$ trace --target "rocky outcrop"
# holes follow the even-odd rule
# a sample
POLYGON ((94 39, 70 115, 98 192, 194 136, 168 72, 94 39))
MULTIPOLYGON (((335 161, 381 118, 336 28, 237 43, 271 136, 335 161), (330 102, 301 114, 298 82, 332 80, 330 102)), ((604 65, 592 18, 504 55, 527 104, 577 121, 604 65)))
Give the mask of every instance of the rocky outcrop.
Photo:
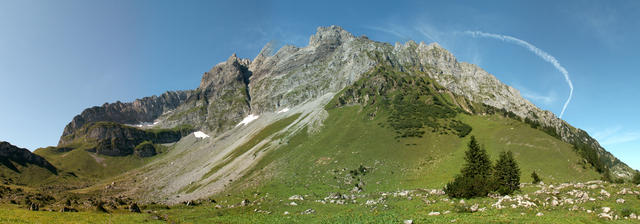
POLYGON ((269 111, 276 111, 280 108, 291 107, 323 95, 327 93, 336 93, 352 83, 376 64, 369 56, 369 52, 378 50, 385 44, 371 41, 363 37, 356 37, 338 26, 318 27, 317 33, 310 38, 308 47, 300 48, 288 45, 281 48, 273 55, 269 56, 271 49, 270 44, 265 47, 249 66, 253 74, 249 85, 252 98, 251 103, 252 112, 257 114, 269 111))
POLYGON ((249 80, 252 75, 248 68, 250 61, 247 59, 240 59, 235 54, 230 57, 226 61, 215 66, 208 72, 204 74, 200 85, 187 100, 174 111, 160 118, 160 127, 173 127, 178 125, 187 124, 192 125, 197 129, 204 130, 214 133, 224 131, 234 126, 241 120, 249 114, 251 110, 250 104, 251 98, 248 85, 250 81, 249 80))
POLYGON ((106 121, 115 122, 123 124, 134 124, 146 122, 152 122, 162 114, 174 109, 186 101, 192 93, 192 91, 170 91, 158 96, 147 97, 128 103, 117 102, 113 103, 106 103, 101 106, 97 106, 86 109, 80 114, 74 117, 72 121, 66 126, 63 132, 62 137, 69 135, 86 124, 101 121, 106 121))
POLYGON ((149 157, 153 156, 157 154, 156 149, 152 142, 148 141, 146 141, 141 143, 134 148, 134 155, 138 156, 139 157, 149 157))
POLYGON ((192 132, 192 128, 188 126, 183 126, 172 129, 155 129, 145 130, 112 122, 96 122, 84 126, 73 133, 62 138, 59 147, 66 148, 84 148, 90 151, 103 155, 114 156, 125 156, 133 154, 137 151, 137 155, 144 157, 155 155, 155 148, 150 148, 141 144, 145 144, 154 143, 158 144, 175 142, 192 132), (138 146, 142 147, 137 149, 138 146))
POLYGON ((7 142, 0 141, 0 163, 10 169, 16 172, 20 172, 18 168, 14 164, 18 164, 22 166, 35 165, 44 168, 48 170, 52 173, 57 174, 57 170, 54 166, 41 156, 31 153, 29 150, 15 146, 7 142))

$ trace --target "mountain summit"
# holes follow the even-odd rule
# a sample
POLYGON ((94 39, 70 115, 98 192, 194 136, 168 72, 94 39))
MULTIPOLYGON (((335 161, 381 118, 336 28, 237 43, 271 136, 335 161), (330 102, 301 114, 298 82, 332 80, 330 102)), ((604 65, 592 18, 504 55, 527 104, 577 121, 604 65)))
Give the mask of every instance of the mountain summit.
MULTIPOLYGON (((459 61, 449 52, 436 43, 427 44, 410 41, 393 45, 355 36, 338 26, 318 27, 305 48, 286 45, 274 52, 273 46, 268 43, 253 60, 238 58, 235 54, 203 74, 200 85, 194 90, 171 92, 126 103, 117 102, 87 109, 75 117, 65 128, 58 147, 70 151, 82 150, 107 156, 126 157, 144 151, 141 155, 152 156, 159 153, 152 162, 141 162, 142 169, 132 170, 120 179, 121 193, 138 196, 141 200, 173 203, 202 198, 237 187, 243 189, 282 179, 284 175, 298 175, 302 178, 313 178, 311 174, 324 169, 310 170, 300 167, 309 164, 335 166, 336 171, 352 163, 368 164, 381 172, 391 172, 391 165, 407 169, 406 175, 439 175, 435 172, 460 159, 456 150, 470 133, 492 144, 487 146, 508 150, 521 149, 514 155, 525 162, 524 170, 534 170, 536 166, 561 167, 561 171, 543 168, 552 178, 593 177, 594 172, 611 173, 616 177, 629 178, 634 171, 609 153, 584 131, 573 127, 550 112, 542 110, 521 96, 518 90, 506 85, 478 66, 459 61), (210 137, 202 137, 189 134, 196 131, 210 137), (375 146, 368 143, 384 140, 375 146), (409 164, 424 168, 404 167, 409 164), (385 157, 392 150, 396 155, 385 157)), ((400 183, 411 183, 408 176, 394 178, 400 183)), ((39 152, 55 159, 60 155, 45 151, 39 152)), ((443 184, 444 179, 433 179, 434 184, 443 184)), ((380 189, 397 185, 379 184, 380 189)), ((102 163, 104 169, 109 169, 108 163, 102 163)), ((385 179, 375 174, 372 178, 385 179)), ((128 169, 111 175, 117 176, 128 169)))

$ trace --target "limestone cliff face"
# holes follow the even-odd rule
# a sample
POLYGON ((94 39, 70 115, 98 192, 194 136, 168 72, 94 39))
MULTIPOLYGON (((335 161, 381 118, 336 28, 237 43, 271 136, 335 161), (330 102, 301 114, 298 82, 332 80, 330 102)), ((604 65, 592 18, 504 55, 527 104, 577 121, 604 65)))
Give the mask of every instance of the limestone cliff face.
MULTIPOLYGON (((252 112, 259 113, 270 111, 276 111, 280 108, 298 105, 310 99, 314 99, 327 93, 335 93, 356 81, 364 73, 374 66, 375 62, 368 56, 368 52, 374 51, 385 44, 371 41, 362 37, 358 38, 337 26, 317 28, 317 33, 310 38, 308 46, 301 48, 287 45, 283 47, 272 56, 266 55, 264 49, 254 60, 249 67, 253 74, 250 80, 249 88, 252 97, 251 104, 252 112)), ((268 45, 265 49, 269 49, 268 45)))
POLYGON ((251 109, 250 105, 251 97, 249 93, 249 80, 252 75, 248 68, 250 61, 247 59, 239 59, 235 54, 230 57, 226 61, 215 66, 208 72, 204 74, 200 85, 185 102, 176 108, 176 110, 160 118, 160 127, 172 127, 183 124, 188 124, 193 126, 198 129, 210 132, 220 132, 235 126, 241 120, 250 113, 251 109))
POLYGON ((98 121, 112 121, 120 123, 159 122, 154 127, 168 128, 186 124, 215 135, 230 129, 249 114, 257 115, 299 105, 327 94, 334 94, 352 84, 368 71, 379 63, 384 63, 405 71, 418 70, 426 71, 439 84, 455 94, 462 96, 471 101, 510 111, 523 118, 529 118, 554 129, 564 142, 587 144, 598 149, 600 155, 617 175, 630 175, 631 169, 608 152, 584 131, 573 127, 550 112, 539 109, 520 95, 519 91, 501 82, 495 77, 476 65, 460 62, 449 52, 435 43, 431 44, 417 43, 410 41, 404 44, 391 44, 372 41, 365 37, 357 37, 337 26, 319 27, 306 47, 285 46, 273 53, 273 47, 269 44, 252 60, 239 58, 233 55, 204 74, 201 82, 197 89, 190 91, 165 93, 160 97, 145 98, 131 103, 106 104, 101 107, 89 108, 75 118, 65 129, 63 136, 71 134, 85 124, 98 121))
POLYGON ((156 155, 154 153, 150 153, 148 148, 141 148, 145 153, 136 153, 135 149, 142 143, 152 143, 159 144, 175 142, 194 131, 190 126, 183 126, 171 129, 162 129, 146 130, 121 124, 114 122, 108 122, 102 121, 88 124, 70 134, 61 138, 59 147, 64 150, 73 149, 82 147, 89 151, 103 155, 114 156, 127 156, 135 153, 144 156, 156 155))
POLYGON ((65 128, 61 138, 61 142, 63 137, 71 134, 85 125, 95 122, 102 121, 107 121, 125 124, 134 124, 146 122, 152 122, 162 114, 174 109, 185 102, 191 95, 193 91, 170 91, 158 96, 147 97, 128 103, 117 102, 113 103, 106 103, 101 106, 97 106, 86 109, 80 114, 74 117, 70 123, 65 128))

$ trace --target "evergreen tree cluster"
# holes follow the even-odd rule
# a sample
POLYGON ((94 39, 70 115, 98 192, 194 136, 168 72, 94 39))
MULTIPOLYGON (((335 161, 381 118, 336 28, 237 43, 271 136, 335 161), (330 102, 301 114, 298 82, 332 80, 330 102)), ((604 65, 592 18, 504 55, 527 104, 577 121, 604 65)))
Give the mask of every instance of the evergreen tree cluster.
POLYGON ((465 159, 466 163, 462 169, 460 175, 456 176, 454 180, 445 186, 445 191, 448 196, 456 198, 469 198, 486 196, 490 192, 496 192, 504 195, 509 194, 519 189, 520 179, 520 171, 518 165, 510 151, 501 153, 499 158, 494 167, 485 149, 479 145, 474 136, 472 136, 468 145, 468 149, 465 153, 465 159))

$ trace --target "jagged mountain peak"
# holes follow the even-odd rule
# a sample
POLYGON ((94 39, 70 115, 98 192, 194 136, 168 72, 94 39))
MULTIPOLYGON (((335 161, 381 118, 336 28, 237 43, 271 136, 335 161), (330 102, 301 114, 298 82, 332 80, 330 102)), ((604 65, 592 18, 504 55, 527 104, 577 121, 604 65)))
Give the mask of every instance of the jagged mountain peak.
POLYGON ((224 85, 228 83, 232 82, 236 80, 248 80, 250 76, 250 72, 248 72, 248 68, 251 63, 251 60, 244 58, 238 58, 234 52, 225 62, 220 63, 215 66, 209 71, 204 73, 200 84, 199 89, 204 89, 211 85, 224 85))
POLYGON ((339 26, 334 25, 326 27, 318 27, 316 33, 310 37, 309 41, 309 45, 312 46, 328 45, 331 46, 339 45, 345 42, 351 41, 356 38, 351 33, 345 30, 339 26))
MULTIPOLYGON (((453 54, 438 44, 411 41, 393 44, 373 41, 363 37, 358 38, 338 26, 318 27, 316 33, 310 37, 309 45, 302 47, 287 45, 274 52, 274 42, 267 43, 253 61, 239 58, 234 53, 225 61, 216 65, 208 72, 204 73, 200 86, 195 90, 173 110, 147 117, 145 121, 158 121, 158 127, 170 128, 190 123, 197 130, 205 131, 213 137, 238 127, 239 122, 250 115, 263 117, 286 108, 294 108, 322 98, 330 98, 361 79, 362 75, 381 65, 388 66, 411 75, 426 75, 448 91, 467 100, 512 112, 523 119, 528 118, 553 130, 563 141, 573 144, 581 142, 599 150, 601 156, 607 160, 614 171, 628 175, 629 168, 603 149, 597 142, 582 131, 571 126, 548 111, 543 111, 522 97, 517 90, 503 83, 483 69, 475 65, 458 61, 453 54)), ((92 118, 85 122, 80 116, 81 124, 100 120, 99 116, 88 116, 90 112, 86 116, 92 118)), ((472 109, 464 108, 469 113, 474 113, 472 109)))

